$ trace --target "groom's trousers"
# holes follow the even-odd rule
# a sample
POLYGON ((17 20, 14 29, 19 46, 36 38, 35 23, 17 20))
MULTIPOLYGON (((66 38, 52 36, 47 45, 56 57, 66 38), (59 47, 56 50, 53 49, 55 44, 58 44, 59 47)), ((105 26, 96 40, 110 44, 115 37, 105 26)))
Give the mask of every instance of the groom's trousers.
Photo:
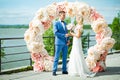
POLYGON ((62 69, 63 73, 65 71, 67 71, 67 66, 66 68, 67 63, 67 59, 68 47, 67 45, 55 45, 55 52, 54 61, 53 68, 53 72, 56 72, 58 67, 58 63, 61 51, 62 51, 62 69))

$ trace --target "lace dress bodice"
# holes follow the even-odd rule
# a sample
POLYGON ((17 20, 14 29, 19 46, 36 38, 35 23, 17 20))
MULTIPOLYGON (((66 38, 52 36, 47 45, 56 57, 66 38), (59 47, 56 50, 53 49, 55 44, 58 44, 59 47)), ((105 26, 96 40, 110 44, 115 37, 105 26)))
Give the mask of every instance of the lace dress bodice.
MULTIPOLYGON (((77 34, 78 33, 78 29, 79 29, 81 33, 83 31, 82 26, 83 25, 76 25, 75 30, 74 28, 74 33, 77 34)), ((80 38, 74 37, 73 38, 73 44, 80 44, 81 36, 80 38)))
POLYGON ((75 33, 79 32, 78 31, 79 28, 80 32, 84 31, 83 30, 82 25, 76 25, 75 29, 74 30, 75 33))

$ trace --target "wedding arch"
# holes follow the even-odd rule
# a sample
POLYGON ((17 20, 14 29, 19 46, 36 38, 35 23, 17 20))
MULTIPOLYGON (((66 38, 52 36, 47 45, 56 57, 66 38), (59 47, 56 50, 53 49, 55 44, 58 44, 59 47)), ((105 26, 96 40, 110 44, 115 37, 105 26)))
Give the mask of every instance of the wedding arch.
MULTIPOLYGON (((59 10, 60 11, 65 11, 67 16, 71 17, 82 17, 85 23, 87 23, 91 25, 92 29, 96 34, 95 36, 96 42, 96 44, 88 49, 88 54, 86 58, 86 62, 88 66, 91 71, 96 72, 105 70, 106 66, 105 61, 107 54, 110 48, 112 48, 115 42, 115 41, 112 37, 111 39, 112 33, 110 27, 108 27, 107 23, 103 17, 103 16, 98 13, 94 8, 83 2, 70 2, 64 1, 66 2, 60 2, 51 4, 43 8, 41 8, 36 12, 35 16, 31 22, 29 23, 29 27, 26 31, 24 35, 24 39, 26 42, 28 50, 31 52, 31 57, 34 62, 33 68, 34 66, 34 71, 50 71, 52 70, 53 58, 54 57, 49 56, 49 55, 45 48, 44 47, 43 38, 42 34, 48 29, 49 29, 52 22, 54 20, 57 18, 59 10)), ((67 28, 70 29, 70 28, 71 27, 67 28)))

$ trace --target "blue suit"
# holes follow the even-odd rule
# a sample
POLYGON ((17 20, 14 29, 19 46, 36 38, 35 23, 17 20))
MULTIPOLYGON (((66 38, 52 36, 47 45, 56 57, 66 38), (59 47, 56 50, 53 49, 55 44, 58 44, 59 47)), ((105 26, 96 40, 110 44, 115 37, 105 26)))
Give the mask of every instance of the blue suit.
POLYGON ((64 37, 66 36, 64 35, 68 33, 66 26, 66 25, 65 21, 63 24, 65 25, 65 29, 64 29, 61 21, 59 20, 60 21, 56 21, 54 24, 54 28, 52 29, 54 29, 55 41, 55 52, 54 61, 53 68, 53 72, 56 72, 57 71, 58 63, 61 50, 62 52, 62 60, 63 66, 62 64, 62 69, 63 73, 65 71, 67 71, 66 65, 67 61, 68 45, 67 47, 68 37, 64 37))

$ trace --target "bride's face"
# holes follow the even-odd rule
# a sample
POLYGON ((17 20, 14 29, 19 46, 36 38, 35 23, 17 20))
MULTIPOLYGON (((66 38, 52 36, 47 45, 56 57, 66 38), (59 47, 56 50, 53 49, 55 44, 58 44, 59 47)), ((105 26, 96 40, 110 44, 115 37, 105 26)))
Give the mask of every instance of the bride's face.
POLYGON ((82 18, 80 17, 76 17, 76 22, 79 24, 83 24, 82 18))
POLYGON ((81 21, 77 21, 77 23, 81 25, 82 24, 84 23, 81 21))

